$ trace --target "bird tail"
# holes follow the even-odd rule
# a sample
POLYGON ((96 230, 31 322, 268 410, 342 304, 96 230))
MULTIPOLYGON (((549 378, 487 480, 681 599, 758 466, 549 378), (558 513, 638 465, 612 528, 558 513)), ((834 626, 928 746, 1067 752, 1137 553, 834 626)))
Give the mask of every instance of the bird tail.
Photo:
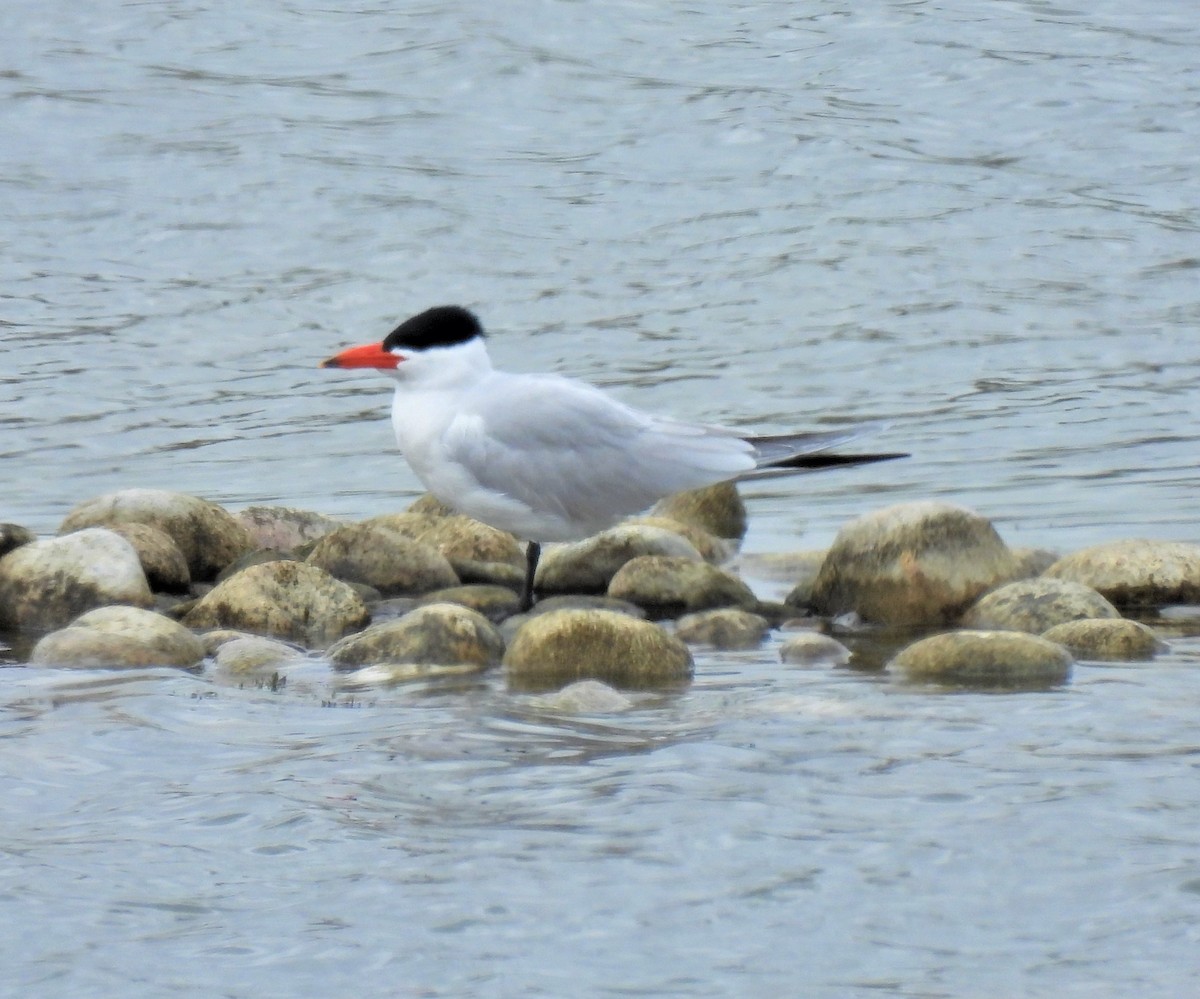
POLYGON ((791 433, 787 434, 749 437, 744 439, 754 448, 756 467, 739 478, 760 478, 892 460, 910 456, 906 453, 897 452, 852 454, 836 453, 832 450, 862 437, 880 432, 888 426, 883 423, 864 423, 834 431, 791 433))

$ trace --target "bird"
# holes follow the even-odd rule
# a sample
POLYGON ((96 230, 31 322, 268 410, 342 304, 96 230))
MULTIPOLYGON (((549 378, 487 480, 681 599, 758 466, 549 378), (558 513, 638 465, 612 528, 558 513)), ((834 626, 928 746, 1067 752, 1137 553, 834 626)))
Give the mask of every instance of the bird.
POLYGON ((589 537, 675 493, 727 481, 906 458, 901 453, 839 454, 832 449, 879 427, 870 424, 838 431, 746 436, 734 429, 679 421, 633 408, 589 383, 556 374, 511 372, 493 368, 480 319, 461 305, 432 306, 402 322, 381 341, 347 348, 320 363, 324 369, 375 369, 395 380, 391 421, 399 449, 426 490, 449 507, 526 541, 526 568, 519 608, 527 612, 534 602, 534 581, 542 544, 589 537))

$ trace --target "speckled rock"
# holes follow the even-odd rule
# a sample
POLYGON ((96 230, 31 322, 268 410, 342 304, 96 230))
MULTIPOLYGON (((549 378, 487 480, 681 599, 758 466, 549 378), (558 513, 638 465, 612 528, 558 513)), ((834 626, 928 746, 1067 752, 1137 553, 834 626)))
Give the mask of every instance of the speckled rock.
POLYGON ((112 604, 124 604, 142 607, 152 606, 153 598, 137 553, 129 542, 110 530, 93 527, 62 537, 32 542, 15 549, 0 559, 0 627, 36 630, 47 630, 62 627, 89 610, 112 604))
POLYGON ((645 688, 675 685, 690 678, 694 667, 687 645, 655 624, 615 612, 599 610, 560 610, 530 618, 517 632, 503 659, 509 684, 517 689, 548 690, 586 679, 595 679, 619 688, 645 688))
POLYGON ((626 563, 611 580, 608 591, 609 596, 631 602, 641 607, 653 618, 675 617, 685 613, 727 606, 753 607, 756 602, 755 596, 746 584, 731 574, 703 561, 669 556, 640 556, 626 563))
POLYGON ((1097 545, 1067 555, 1048 568, 1045 574, 1049 577, 1077 582, 1092 587, 1118 607, 1156 607, 1172 604, 1200 603, 1200 545, 1182 542, 1131 539, 1097 545))
POLYGON ((31 664, 64 667, 107 668, 129 668, 159 666, 190 668, 198 666, 204 656, 204 646, 198 638, 179 624, 157 613, 132 606, 108 606, 93 610, 79 617, 67 627, 44 636, 35 646, 30 657, 31 664))
POLYGON ((676 625, 676 636, 686 643, 707 645, 720 649, 747 649, 759 646, 771 627, 766 617, 737 608, 722 608, 689 614, 680 618, 676 625))
POLYGON ((812 607, 814 589, 819 572, 827 557, 829 550, 812 550, 814 551, 788 553, 786 565, 790 568, 790 576, 793 586, 784 599, 785 605, 804 612, 812 607))
POLYGON ((1011 550, 1017 566, 1015 579, 1033 578, 1041 575, 1060 557, 1059 553, 1042 548, 1018 547, 1011 550))
POLYGON ((21 546, 37 540, 33 532, 22 526, 11 523, 0 523, 0 558, 21 546))
POLYGON ((518 594, 510 588, 492 585, 466 585, 433 591, 417 599, 419 604, 442 603, 451 603, 461 605, 481 614, 495 624, 518 612, 520 601, 518 594))
POLYGON ((256 549, 271 549, 288 552, 315 541, 342 526, 343 522, 320 513, 284 506, 259 506, 249 507, 236 513, 235 518, 247 531, 256 549))
POLYGON ((1061 645, 1037 636, 1015 631, 983 631, 963 630, 934 635, 904 648, 888 663, 887 669, 910 680, 957 686, 1018 689, 1044 689, 1062 684, 1068 679, 1073 660, 1069 651, 1061 645))
POLYGON ((860 517, 842 526, 820 570, 812 591, 813 607, 822 614, 835 617, 853 611, 866 621, 892 626, 935 625, 954 621, 981 593, 1015 577, 1017 562, 989 522, 971 510, 941 502, 923 501, 892 506, 860 517))
POLYGON ((525 562, 524 548, 513 535, 461 514, 450 513, 439 515, 409 512, 381 515, 362 522, 368 525, 380 524, 395 529, 417 541, 430 546, 445 556, 453 567, 461 563, 499 563, 524 570, 525 562))
POLYGON ((320 648, 366 625, 369 620, 368 608, 352 588, 315 566, 293 561, 274 561, 248 568, 219 584, 188 611, 182 623, 195 629, 230 628, 296 642, 308 648, 320 648))
POLYGON ((416 594, 458 585, 459 579, 445 557, 430 546, 420 543, 392 528, 377 522, 366 522, 361 524, 347 525, 323 537, 308 556, 307 562, 344 581, 366 583, 385 595, 416 594))
POLYGON ((155 489, 127 489, 93 498, 76 506, 63 521, 59 534, 66 534, 85 527, 113 525, 123 523, 143 523, 159 528, 172 538, 187 560, 192 581, 210 581, 226 565, 255 546, 248 532, 228 511, 214 503, 187 494, 155 489))
POLYGON ((650 516, 667 518, 696 526, 717 538, 739 541, 745 536, 747 525, 746 509, 735 483, 730 480, 710 486, 671 495, 658 502, 650 511, 650 516))
POLYGON ((802 632, 786 639, 780 648, 780 657, 782 662, 791 665, 828 667, 846 665, 851 661, 852 655, 851 650, 835 639, 817 632, 802 632))
POLYGON ((109 529, 123 537, 134 547, 152 591, 163 593, 187 593, 192 582, 187 560, 173 538, 160 529, 149 524, 131 523, 114 523, 109 529))
POLYGON ((499 663, 504 651, 504 641, 493 624, 480 614, 457 604, 442 603, 419 607, 401 618, 373 626, 358 634, 350 636, 330 647, 327 655, 338 669, 347 669, 381 663, 459 665, 482 669, 499 663))
POLYGON ((680 534, 654 526, 622 524, 578 542, 547 547, 542 554, 536 579, 536 590, 540 593, 605 593, 615 573, 633 558, 646 555, 663 555, 698 561, 703 560, 700 552, 680 534))
POLYGON ((978 630, 1012 630, 1040 634, 1059 623, 1090 618, 1119 618, 1119 612, 1096 591, 1081 584, 1050 578, 1039 577, 1006 584, 984 595, 964 613, 961 623, 963 627, 978 630))
POLYGON ((229 677, 256 677, 279 672, 286 667, 303 659, 304 654, 292 646, 274 639, 258 636, 241 636, 222 643, 215 652, 214 659, 217 670, 229 677))
POLYGON ((560 690, 535 698, 534 705, 540 709, 568 714, 611 714, 627 710, 635 704, 632 698, 608 685, 596 680, 583 680, 568 685, 560 690))
POLYGON ((300 561, 290 552, 279 549, 264 548, 266 549, 256 549, 246 553, 224 568, 216 578, 216 582, 221 582, 251 566, 277 561, 300 561))
POLYGON ((420 496, 407 508, 406 512, 429 517, 440 517, 457 515, 457 511, 441 500, 429 493, 425 493, 420 496))
POLYGON ((1047 630, 1041 637, 1067 647, 1077 659, 1099 661, 1129 661, 1150 660, 1158 653, 1167 649, 1167 645, 1161 641, 1153 630, 1142 623, 1130 620, 1105 618, 1078 620, 1062 623, 1047 630))

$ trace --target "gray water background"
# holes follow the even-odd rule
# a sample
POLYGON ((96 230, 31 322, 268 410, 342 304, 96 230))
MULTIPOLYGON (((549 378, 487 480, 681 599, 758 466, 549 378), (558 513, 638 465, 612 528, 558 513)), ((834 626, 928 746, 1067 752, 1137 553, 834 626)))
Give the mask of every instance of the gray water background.
MULTIPOLYGON (((1191 2, 721 3, 455 2, 380 4, 11 1, 0 6, 0 516, 49 535, 76 501, 128 485, 183 489, 232 506, 281 502, 354 518, 403 507, 420 488, 393 450, 384 380, 314 368, 339 347, 376 338, 429 304, 460 301, 482 314, 498 364, 583 376, 646 408, 770 432, 873 418, 893 424, 873 445, 913 452, 909 461, 749 488, 752 553, 825 546, 845 519, 891 502, 938 497, 984 512, 1011 542, 1065 550, 1125 536, 1195 539, 1200 356, 1200 21, 1191 2)), ((944 694, 901 687, 872 672, 783 669, 774 643, 749 654, 700 653, 694 686, 608 717, 571 718, 504 689, 502 678, 333 699, 320 663, 280 695, 162 671, 123 675, 4 669, 0 692, 0 984, 23 996, 1070 996, 1189 996, 1200 968, 1199 644, 1186 626, 1154 666, 1081 666, 1061 691, 1004 695, 944 694)))

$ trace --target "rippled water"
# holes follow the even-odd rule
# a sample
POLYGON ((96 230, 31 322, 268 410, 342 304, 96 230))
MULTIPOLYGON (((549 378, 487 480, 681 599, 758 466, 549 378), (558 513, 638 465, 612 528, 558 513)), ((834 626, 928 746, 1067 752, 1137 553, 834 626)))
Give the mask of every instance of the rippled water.
MULTIPOLYGON (((1200 223, 1200 26, 1187 3, 964 2, 686 4, 533 2, 376 5, 41 2, 0 6, 0 344, 1 516, 49 534, 78 499, 129 485, 182 488, 231 505, 279 501, 359 517, 404 505, 419 487, 392 452, 384 382, 315 370, 318 360, 430 304, 457 300, 481 311, 502 364, 585 376, 648 408, 772 430, 866 417, 893 421, 880 447, 912 450, 910 461, 752 489, 750 550, 821 546, 846 518, 895 500, 942 497, 980 509, 1014 542, 1063 548, 1134 534, 1195 540, 1200 223)), ((4 965, 26 995, 704 995, 1188 995, 1200 931, 1195 640, 1185 637, 1154 667, 1080 667, 1068 688, 1050 694, 945 696, 895 687, 871 674, 782 670, 771 647, 750 656, 702 655, 694 688, 610 718, 564 719, 487 683, 395 693, 352 708, 321 707, 323 690, 237 691, 180 674, 80 675, 4 670, 4 965)))

